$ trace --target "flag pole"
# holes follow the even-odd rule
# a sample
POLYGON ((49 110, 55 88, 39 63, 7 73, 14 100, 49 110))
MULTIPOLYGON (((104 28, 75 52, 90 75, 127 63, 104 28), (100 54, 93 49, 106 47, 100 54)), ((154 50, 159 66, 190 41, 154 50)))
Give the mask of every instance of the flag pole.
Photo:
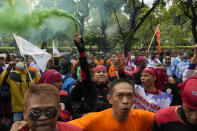
POLYGON ((25 67, 27 70, 27 72, 29 76, 31 82, 33 82, 32 78, 28 69, 26 64, 25 62, 25 67))
POLYGON ((156 33, 159 26, 159 23, 155 31, 152 39, 149 46, 148 50, 148 52, 150 48, 154 39, 154 37, 156 33))

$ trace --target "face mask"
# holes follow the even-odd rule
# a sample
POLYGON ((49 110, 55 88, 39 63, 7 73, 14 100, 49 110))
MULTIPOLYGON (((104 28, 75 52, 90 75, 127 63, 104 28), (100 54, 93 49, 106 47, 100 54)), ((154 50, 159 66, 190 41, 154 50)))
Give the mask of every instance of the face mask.
POLYGON ((135 56, 131 56, 131 60, 134 61, 135 60, 135 56))
POLYGON ((16 65, 16 69, 23 70, 25 65, 24 64, 23 62, 18 62, 16 65))

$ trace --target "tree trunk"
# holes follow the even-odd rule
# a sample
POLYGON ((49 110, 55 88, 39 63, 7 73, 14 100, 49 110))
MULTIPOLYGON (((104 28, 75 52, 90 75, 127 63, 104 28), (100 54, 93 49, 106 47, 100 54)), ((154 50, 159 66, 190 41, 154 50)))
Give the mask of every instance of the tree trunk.
POLYGON ((107 26, 107 18, 101 15, 101 28, 103 36, 102 39, 102 43, 100 43, 98 47, 101 48, 98 50, 102 49, 100 50, 107 51, 108 49, 108 45, 106 31, 105 33, 107 26))
POLYGON ((41 47, 41 49, 45 49, 47 46, 47 42, 45 41, 43 41, 41 47))
POLYGON ((137 13, 135 9, 136 8, 134 8, 131 13, 130 16, 130 20, 129 29, 131 30, 135 30, 136 18, 136 13, 137 13))
POLYGON ((195 20, 193 20, 192 25, 192 32, 195 44, 197 44, 197 35, 196 24, 195 20))
POLYGON ((79 18, 80 22, 80 33, 83 37, 84 29, 84 21, 85 17, 81 17, 79 18))

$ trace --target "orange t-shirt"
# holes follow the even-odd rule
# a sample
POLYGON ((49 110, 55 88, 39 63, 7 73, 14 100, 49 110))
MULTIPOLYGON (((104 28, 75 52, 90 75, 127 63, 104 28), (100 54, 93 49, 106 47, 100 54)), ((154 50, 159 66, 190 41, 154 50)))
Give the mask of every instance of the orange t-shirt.
POLYGON ((112 63, 109 69, 108 74, 112 77, 115 73, 116 69, 112 63))
POLYGON ((106 63, 108 64, 106 65, 111 65, 112 64, 111 59, 108 59, 106 63))
POLYGON ((100 59, 99 63, 100 61, 100 65, 101 63, 103 66, 104 62, 104 59, 100 59))
POLYGON ((73 124, 79 127, 85 131, 151 131, 152 129, 153 121, 154 117, 154 113, 142 110, 132 109, 130 112, 128 119, 124 122, 121 123, 115 120, 112 114, 111 108, 105 110, 100 112, 90 113, 81 118, 69 122, 67 123, 73 124))
POLYGON ((96 66, 100 65, 100 64, 97 59, 94 59, 94 62, 96 66))
POLYGON ((73 65, 74 68, 76 68, 78 64, 78 60, 75 60, 74 64, 73 65))

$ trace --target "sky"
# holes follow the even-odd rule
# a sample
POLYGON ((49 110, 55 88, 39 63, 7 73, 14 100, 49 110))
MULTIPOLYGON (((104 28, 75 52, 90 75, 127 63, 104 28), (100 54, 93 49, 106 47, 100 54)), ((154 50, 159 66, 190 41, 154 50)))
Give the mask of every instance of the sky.
POLYGON ((144 0, 144 2, 150 6, 152 5, 153 1, 154 0, 144 0))

